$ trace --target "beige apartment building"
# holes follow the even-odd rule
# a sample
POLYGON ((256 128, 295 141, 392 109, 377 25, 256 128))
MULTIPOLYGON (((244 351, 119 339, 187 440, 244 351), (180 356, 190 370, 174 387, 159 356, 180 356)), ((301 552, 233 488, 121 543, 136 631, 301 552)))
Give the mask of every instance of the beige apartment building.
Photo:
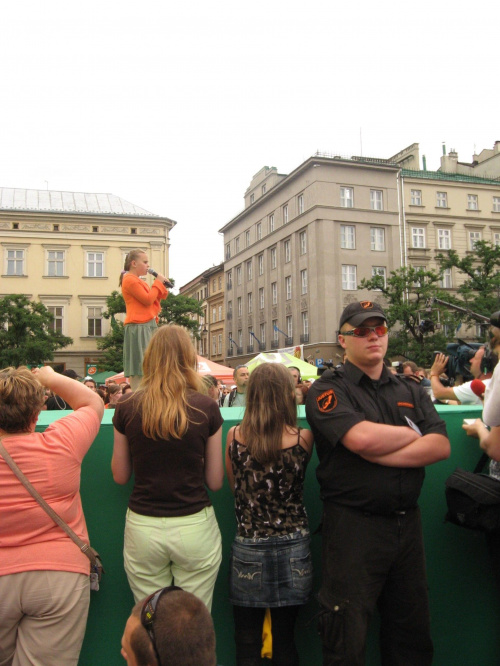
POLYGON ((203 310, 203 315, 194 317, 198 324, 200 339, 193 341, 198 354, 217 363, 222 363, 224 358, 224 330, 225 326, 224 309, 224 263, 208 269, 180 288, 179 293, 199 301, 203 310))
POLYGON ((118 282, 127 252, 138 247, 148 252, 151 267, 168 276, 169 232, 176 223, 171 219, 153 214, 115 195, 6 188, 0 188, 0 237, 3 265, 0 281, 0 297, 20 293, 43 303, 54 316, 54 328, 73 338, 73 344, 55 353, 54 363, 76 370, 82 376, 89 365, 98 364, 101 356, 95 343, 109 331, 109 321, 101 316, 106 307, 106 299, 113 290, 119 290, 118 282))
MULTIPOLYGON (((357 289, 361 280, 376 275, 385 276, 403 264, 437 269, 436 255, 453 248, 461 255, 472 251, 479 238, 500 243, 500 141, 491 149, 474 156, 471 163, 459 162, 455 151, 444 152, 439 170, 434 172, 420 167, 419 145, 414 143, 389 159, 314 155, 289 174, 280 174, 275 167, 264 167, 253 178, 244 196, 245 209, 222 228, 225 247, 226 364, 233 366, 247 361, 258 352, 304 344, 304 358, 316 363, 320 359, 338 361, 342 352, 337 343, 337 326, 341 311, 349 302, 366 298, 385 303, 376 293, 357 289)), ((459 276, 448 270, 443 276, 442 287, 452 290, 459 286, 459 276)), ((478 332, 471 330, 467 336, 474 337, 478 332)))
POLYGON ((258 352, 304 344, 304 358, 316 362, 320 359, 337 361, 340 350, 336 344, 337 326, 342 309, 352 300, 368 297, 369 292, 360 292, 357 287, 363 278, 387 274, 401 263, 400 241, 402 218, 399 213, 398 180, 399 166, 386 160, 352 159, 316 154, 287 175, 279 174, 276 168, 263 167, 254 177, 245 195, 245 209, 223 227, 225 249, 226 356, 226 363, 232 366, 247 361, 258 352))

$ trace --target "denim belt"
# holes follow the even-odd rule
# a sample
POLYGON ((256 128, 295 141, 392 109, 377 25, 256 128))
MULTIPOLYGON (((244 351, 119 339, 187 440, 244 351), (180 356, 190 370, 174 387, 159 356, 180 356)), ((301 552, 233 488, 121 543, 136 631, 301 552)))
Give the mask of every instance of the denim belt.
POLYGON ((248 537, 236 536, 235 541, 239 543, 246 544, 267 543, 287 541, 299 539, 309 537, 309 529, 301 529, 301 530, 291 533, 280 535, 272 535, 265 537, 248 537))

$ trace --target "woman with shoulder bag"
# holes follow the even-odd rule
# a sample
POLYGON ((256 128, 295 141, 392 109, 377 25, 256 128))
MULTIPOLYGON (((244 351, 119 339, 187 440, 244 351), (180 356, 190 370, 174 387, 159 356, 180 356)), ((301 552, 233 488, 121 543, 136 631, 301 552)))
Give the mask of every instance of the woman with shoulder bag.
POLYGON ((230 600, 233 605, 237 666, 261 665, 262 628, 266 608, 270 608, 273 644, 273 665, 296 666, 299 661, 294 639, 294 629, 300 606, 307 602, 312 586, 312 569, 308 520, 303 501, 303 489, 306 467, 311 455, 313 440, 311 431, 298 429, 294 382, 289 370, 280 364, 264 363, 253 370, 248 383, 245 412, 241 425, 231 428, 227 435, 226 456, 226 471, 235 499, 237 534, 232 546, 230 564, 230 600))
MULTIPOLYGON (((85 632, 89 603, 89 559, 29 493, 0 454, 0 665, 26 666, 36 664, 56 664, 60 666, 76 666, 85 632)), ((103 412, 103 402, 96 393, 79 382, 54 372, 50 366, 32 371, 25 367, 0 369, 0 436, 6 451, 43 498, 83 541, 89 541, 79 493, 82 460, 98 433, 103 412), (73 407, 74 412, 50 424, 44 432, 35 432, 38 415, 44 404, 46 387, 50 389, 73 407)))

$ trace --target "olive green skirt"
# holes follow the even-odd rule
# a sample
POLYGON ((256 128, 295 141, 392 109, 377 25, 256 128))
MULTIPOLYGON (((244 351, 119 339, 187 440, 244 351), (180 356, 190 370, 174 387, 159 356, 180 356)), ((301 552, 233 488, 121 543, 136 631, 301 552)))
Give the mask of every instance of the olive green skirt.
POLYGON ((143 376, 143 356, 151 338, 157 329, 157 325, 154 318, 148 322, 140 324, 132 323, 125 325, 123 352, 123 361, 125 377, 136 376, 143 376))

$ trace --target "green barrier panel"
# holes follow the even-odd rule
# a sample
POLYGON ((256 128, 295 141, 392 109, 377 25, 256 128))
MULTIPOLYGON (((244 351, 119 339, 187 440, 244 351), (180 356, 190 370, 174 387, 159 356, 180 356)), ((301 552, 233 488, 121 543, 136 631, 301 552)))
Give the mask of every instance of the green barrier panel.
MULTIPOLYGON (((498 629, 500 614, 500 603, 496 592, 483 536, 443 522, 446 509, 444 493, 444 480, 458 466, 472 470, 480 456, 477 442, 467 437, 461 428, 462 420, 480 415, 480 408, 469 406, 437 406, 438 411, 446 421, 452 446, 451 458, 428 468, 420 502, 423 518, 431 607, 432 632, 435 645, 435 666, 495 666, 499 661, 498 629)), ((113 482, 110 469, 113 436, 111 411, 107 410, 104 415, 101 430, 83 463, 81 493, 92 545, 101 553, 106 570, 100 592, 91 594, 91 604, 86 634, 79 666, 121 666, 124 662, 120 654, 120 642, 123 629, 133 603, 123 568, 122 553, 125 512, 132 485, 119 486, 113 482)), ((229 550, 235 531, 232 495, 226 481, 223 489, 211 495, 223 538, 223 560, 216 585, 212 612, 216 629, 218 663, 224 666, 233 666, 235 662, 232 614, 228 599, 228 568, 229 550)), ((306 626, 318 609, 313 598, 299 615, 296 636, 301 663, 310 666, 321 665, 321 648, 314 621, 306 626)), ((321 505, 315 473, 317 459, 315 453, 306 474, 305 500, 312 532, 320 525, 321 505)), ((378 654, 377 618, 373 619, 367 647, 367 666, 380 665, 378 654)), ((315 568, 315 592, 319 587, 321 538, 318 534, 312 536, 313 563, 315 568)), ((224 435, 230 427, 241 420, 242 409, 221 409, 224 420, 224 435)), ((65 412, 42 412, 36 429, 42 430, 54 420, 63 416, 65 412)), ((299 407, 300 425, 307 427, 303 407, 299 407)))

